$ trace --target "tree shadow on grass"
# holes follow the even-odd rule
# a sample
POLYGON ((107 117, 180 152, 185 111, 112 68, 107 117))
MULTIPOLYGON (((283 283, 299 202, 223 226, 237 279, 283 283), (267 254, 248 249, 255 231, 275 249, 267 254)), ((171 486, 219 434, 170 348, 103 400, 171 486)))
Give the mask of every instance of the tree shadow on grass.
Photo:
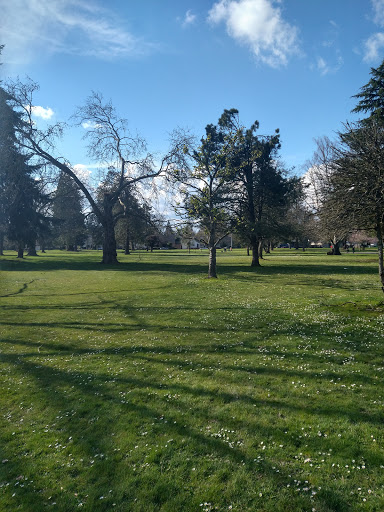
MULTIPOLYGON (((203 255, 181 255, 173 254, 175 261, 163 261, 168 255, 159 255, 143 256, 142 260, 137 261, 122 262, 116 265, 104 265, 88 257, 81 259, 81 254, 76 257, 61 258, 56 254, 51 256, 43 256, 37 259, 21 261, 4 260, 0 262, 3 270, 16 270, 22 272, 36 271, 45 272, 60 270, 110 272, 108 271, 130 272, 160 273, 201 274, 203 278, 207 274, 208 264, 208 259, 202 261, 203 255), (202 263, 193 263, 200 258, 202 263)), ((268 262, 260 267, 252 267, 246 264, 238 264, 218 258, 218 275, 224 277, 236 274, 236 278, 248 279, 254 277, 288 275, 300 275, 304 274, 313 275, 324 275, 339 274, 343 276, 350 274, 377 274, 376 266, 364 264, 357 265, 348 261, 335 264, 331 262, 314 263, 302 261, 298 264, 291 261, 276 265, 272 265, 268 262), (343 267, 350 265, 347 270, 343 267)))
MULTIPOLYGON (((256 400, 246 395, 235 395, 200 386, 194 387, 175 382, 163 384, 150 377, 146 378, 126 377, 102 373, 66 370, 51 366, 39 360, 40 354, 24 356, 16 354, 7 356, 5 361, 19 371, 20 375, 32 379, 36 393, 33 400, 38 400, 41 407, 46 409, 46 425, 63 445, 72 439, 70 450, 78 457, 93 459, 99 454, 111 453, 113 440, 110 435, 111 431, 120 436, 125 422, 131 422, 130 429, 147 428, 162 442, 171 436, 177 436, 176 442, 187 438, 186 453, 195 453, 195 460, 190 464, 196 464, 198 458, 214 456, 220 459, 229 459, 234 466, 246 466, 250 474, 257 478, 264 477, 271 481, 277 489, 293 479, 284 465, 263 458, 262 464, 255 464, 255 450, 238 447, 208 430, 202 430, 199 425, 218 425, 222 420, 216 416, 212 407, 212 400, 221 403, 233 404, 234 400, 262 408, 285 409, 293 413, 297 410, 292 403, 284 403, 274 400, 256 400), (166 422, 164 416, 164 397, 167 391, 201 399, 199 407, 193 401, 177 402, 168 406, 166 422), (132 397, 122 400, 118 389, 135 392, 132 397), (162 392, 164 396, 151 394, 149 399, 148 391, 162 392), (121 424, 121 415, 126 419, 121 424), (98 421, 91 421, 96 415, 98 421)), ((94 489, 89 498, 88 504, 93 511, 106 510, 97 501, 98 495, 106 493, 109 488, 118 487, 124 467, 143 463, 146 457, 142 454, 129 460, 131 456, 123 456, 111 461, 99 459, 95 466, 90 467, 84 483, 87 490, 94 489)), ((247 431, 258 439, 277 439, 288 441, 282 430, 282 424, 270 425, 259 424, 257 415, 252 415, 246 424, 234 417, 228 417, 227 424, 230 428, 247 431)), ((37 486, 44 487, 47 480, 41 478, 36 470, 36 461, 16 459, 12 451, 8 455, 13 461, 11 471, 13 475, 30 473, 37 486)), ((349 505, 330 488, 324 488, 323 493, 319 493, 314 502, 337 505, 336 510, 347 511, 349 505)), ((157 478, 162 480, 161 461, 167 461, 166 450, 160 450, 156 472, 157 478)), ((71 510, 74 500, 65 508, 58 495, 59 510, 71 510)), ((126 498, 133 501, 135 490, 130 489, 126 498)), ((18 435, 24 449, 28 449, 27 445, 18 435)), ((329 414, 328 410, 314 414, 329 414)), ((305 410, 306 414, 310 415, 314 412, 305 410)), ((120 352, 116 357, 122 358, 120 352)))
MULTIPOLYGON (((281 352, 275 346, 267 355, 276 359, 266 362, 259 353, 261 365, 222 361, 228 353, 235 357, 255 357, 259 346, 272 345, 283 336, 292 336, 292 330, 284 325, 284 320, 289 317, 276 308, 264 308, 271 313, 262 326, 243 323, 243 317, 236 320, 235 327, 248 332, 243 344, 215 342, 189 344, 188 336, 173 344, 106 347, 100 343, 79 349, 75 338, 65 343, 3 340, 2 360, 17 373, 16 383, 29 378, 33 383, 32 398, 44 413, 44 424, 40 422, 38 429, 48 425, 53 440, 58 439, 60 445, 66 445, 71 436, 71 452, 90 463, 67 469, 63 458, 58 456, 63 473, 70 476, 72 494, 78 490, 77 476, 81 473, 80 482, 89 494, 87 510, 103 512, 112 506, 112 501, 99 502, 99 497, 108 493, 111 488, 120 489, 128 509, 136 510, 134 501, 147 474, 145 452, 135 456, 134 443, 141 446, 139 429, 147 430, 152 438, 150 445, 176 437, 180 453, 191 458, 190 465, 213 455, 224 464, 229 460, 234 471, 244 464, 251 478, 255 481, 266 478, 276 490, 292 483, 293 476, 303 479, 298 468, 290 470, 290 459, 279 462, 265 457, 261 463, 255 463, 255 456, 260 453, 255 447, 230 447, 223 438, 213 436, 205 428, 207 424, 245 432, 256 440, 267 439, 291 444, 292 453, 305 442, 299 439, 299 427, 292 427, 288 437, 284 434, 285 416, 304 418, 313 425, 320 424, 323 417, 337 423, 340 418, 351 425, 370 424, 375 427, 381 423, 377 411, 341 408, 336 400, 326 404, 315 397, 290 397, 287 389, 263 399, 254 394, 236 389, 240 380, 252 379, 249 385, 256 386, 268 376, 271 383, 287 383, 293 378, 321 381, 330 378, 340 378, 340 373, 329 371, 321 375, 312 366, 342 363, 342 356, 332 355, 326 357, 301 351, 281 352), (160 378, 168 368, 195 372, 200 382, 176 382, 170 379, 165 382, 160 378), (301 358, 310 366, 304 371, 273 367, 274 362, 282 357, 291 363, 301 364, 301 358), (140 368, 141 364, 152 371, 145 376, 115 374, 117 368, 140 368), (167 424, 163 418, 166 394, 179 395, 184 399, 168 405, 167 424), (26 347, 24 353, 4 353, 5 345, 18 345, 26 347), (279 317, 280 329, 268 332, 268 323, 271 317, 279 317), (237 413, 250 408, 255 412, 245 421, 237 413), (125 453, 119 456, 113 451, 119 437, 125 453), (261 423, 257 411, 268 412, 269 424, 261 423), (176 357, 180 348, 188 359, 194 358, 193 365, 176 357), (121 491, 121 482, 126 477, 130 488, 121 491), (121 441, 127 430, 133 434, 130 441, 121 441), (110 453, 109 460, 94 457, 104 453, 110 453), (115 373, 106 372, 112 360, 115 373), (220 361, 220 368, 206 368, 220 361), (122 399, 120 392, 131 394, 122 399), (90 465, 91 458, 96 460, 96 465, 90 465), (82 358, 86 359, 79 369, 82 358)), ((109 334, 127 332, 127 344, 131 333, 145 328, 150 333, 158 333, 162 327, 149 319, 152 313, 160 313, 163 320, 169 323, 172 313, 194 312, 195 321, 187 328, 196 338, 196 334, 209 335, 214 327, 201 324, 201 314, 218 312, 221 318, 214 328, 216 335, 222 338, 229 332, 224 323, 226 314, 244 311, 241 307, 208 308, 172 307, 165 306, 137 308, 128 302, 103 301, 75 306, 101 310, 115 308, 128 317, 130 323, 97 321, 88 323, 68 320, 61 322, 26 322, 7 320, 2 324, 16 327, 61 329, 109 334)), ((59 482, 49 482, 49 476, 40 472, 39 461, 48 456, 46 447, 34 453, 29 429, 21 426, 15 438, 4 436, 5 456, 12 463, 2 468, 13 483, 19 475, 30 474, 39 492, 28 493, 29 506, 21 495, 6 508, 11 511, 15 502, 29 512, 41 510, 41 496, 53 487, 60 512, 71 511, 78 505, 72 495, 66 503, 60 493, 59 482), (23 455, 28 452, 33 454, 33 458, 23 455)), ((350 511, 352 505, 328 482, 314 500, 304 499, 303 510, 310 510, 316 502, 326 510, 350 511)), ((346 460, 363 456, 373 465, 384 462, 366 446, 356 445, 357 430, 353 441, 342 446, 329 437, 325 443, 346 460)), ((167 486, 176 471, 170 456, 163 447, 153 457, 153 488, 159 482, 167 486)), ((184 506, 172 507, 172 494, 161 497, 154 492, 153 510, 195 511, 203 497, 198 494, 198 488, 191 484, 195 496, 189 504, 190 495, 181 498, 184 506)), ((304 324, 295 320, 296 328, 308 343, 310 336, 327 344, 324 325, 304 324)), ((307 451, 323 450, 322 441, 316 438, 307 441, 307 451)), ((348 375, 347 367, 342 377, 347 382, 364 381, 364 375, 348 375)), ((47 309, 61 309, 65 314, 72 311, 66 304, 43 305, 47 309)), ((360 334, 362 342, 370 337, 362 330, 352 335, 357 348, 360 334)), ((166 329, 170 336, 175 336, 180 329, 175 323, 166 329)), ((172 489, 175 495, 183 496, 183 489, 172 489)), ((365 385, 376 385, 377 381, 367 378, 365 385)), ((19 307, 7 306, 8 310, 20 311, 19 307)), ((223 494, 227 491, 223 482, 220 488, 223 494)), ((41 306, 22 306, 32 310, 41 306)), ((257 510, 255 503, 249 510, 257 510)))

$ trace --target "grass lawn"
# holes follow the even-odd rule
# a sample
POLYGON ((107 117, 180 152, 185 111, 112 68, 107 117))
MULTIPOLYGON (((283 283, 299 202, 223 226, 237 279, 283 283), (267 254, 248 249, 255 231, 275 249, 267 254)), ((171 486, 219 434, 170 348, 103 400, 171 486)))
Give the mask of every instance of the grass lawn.
POLYGON ((0 412, 0 512, 39 512, 43 511, 198 512, 224 511, 251 512, 384 511, 384 308, 375 252, 348 253, 338 257, 325 256, 326 250, 297 251, 282 248, 265 257, 260 269, 251 269, 244 251, 218 252, 218 280, 206 280, 208 252, 160 251, 119 256, 121 264, 113 267, 100 266, 101 252, 86 251, 76 254, 52 251, 19 262, 11 252, 0 258, 1 279, 0 412))

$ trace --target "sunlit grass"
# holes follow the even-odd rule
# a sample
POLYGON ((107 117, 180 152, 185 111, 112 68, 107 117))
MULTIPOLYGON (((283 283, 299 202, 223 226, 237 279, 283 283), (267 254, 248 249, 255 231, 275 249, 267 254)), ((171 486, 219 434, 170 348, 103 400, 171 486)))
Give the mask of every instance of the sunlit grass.
POLYGON ((18 262, 12 252, 1 258, 1 401, 0 510, 9 511, 167 511, 379 511, 384 510, 384 470, 383 427, 384 317, 375 252, 366 252, 330 257, 321 250, 302 252, 279 250, 266 257, 261 269, 251 269, 244 251, 218 252, 219 280, 207 280, 207 252, 156 251, 119 255, 122 264, 111 268, 99 265, 100 252, 74 253, 52 252, 18 262))

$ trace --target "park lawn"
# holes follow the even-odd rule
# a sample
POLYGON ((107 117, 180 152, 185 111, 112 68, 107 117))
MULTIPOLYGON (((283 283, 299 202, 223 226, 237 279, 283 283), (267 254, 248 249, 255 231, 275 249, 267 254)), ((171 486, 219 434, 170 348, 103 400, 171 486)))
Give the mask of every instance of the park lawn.
POLYGON ((122 512, 299 511, 384 511, 384 433, 383 429, 384 313, 375 252, 346 253, 339 257, 326 256, 325 250, 296 251, 282 248, 265 257, 261 268, 251 269, 244 250, 218 252, 218 280, 206 279, 208 252, 160 251, 119 255, 121 265, 109 267, 100 266, 101 252, 85 251, 77 254, 52 251, 19 262, 11 252, 0 258, 1 302, 0 511, 118 511, 122 512))

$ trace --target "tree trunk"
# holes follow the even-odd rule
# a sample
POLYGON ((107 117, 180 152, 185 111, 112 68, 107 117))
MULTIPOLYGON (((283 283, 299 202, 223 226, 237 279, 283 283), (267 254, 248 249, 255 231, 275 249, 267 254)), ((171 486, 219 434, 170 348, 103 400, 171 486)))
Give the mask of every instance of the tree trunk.
POLYGON ((379 267, 379 275, 382 287, 382 290, 384 294, 384 266, 383 245, 383 227, 381 223, 379 221, 378 226, 376 231, 378 240, 378 245, 379 267))
POLYGON ((328 255, 341 255, 340 248, 340 241, 337 241, 335 237, 332 241, 331 246, 331 251, 327 252, 328 255))
POLYGON ((212 245, 209 249, 210 253, 209 254, 209 261, 208 278, 217 278, 216 267, 216 247, 212 245))
POLYGON ((4 254, 4 233, 2 232, 0 232, 0 255, 3 256, 4 254))
POLYGON ((248 244, 247 247, 247 256, 250 256, 250 248, 248 244))
POLYGON ((336 241, 333 245, 333 249, 332 251, 333 255, 341 255, 340 248, 340 242, 336 241))
POLYGON ((126 255, 130 254, 130 250, 129 246, 130 242, 130 235, 128 221, 127 224, 126 230, 125 247, 125 253, 126 255))
POLYGON ((36 247, 35 247, 34 243, 28 246, 28 251, 27 255, 30 256, 38 256, 36 251, 36 247))
POLYGON ((259 256, 260 259, 263 259, 263 242, 261 239, 258 244, 258 248, 259 256))
POLYGON ((252 267, 256 266, 257 267, 262 266, 260 265, 259 256, 259 247, 258 242, 255 238, 255 240, 252 240, 251 246, 252 258, 251 265, 252 267))
POLYGON ((105 194, 103 202, 104 211, 103 222, 103 258, 101 262, 103 264, 118 264, 116 248, 115 228, 112 210, 113 206, 109 200, 109 195, 105 194))
POLYGON ((23 259, 24 255, 24 244, 22 243, 21 242, 18 246, 18 251, 17 258, 19 258, 23 259))
POLYGON ((117 264, 118 262, 117 258, 116 245, 115 235, 113 225, 112 230, 104 227, 103 248, 103 258, 101 262, 103 264, 117 264))
POLYGON ((116 244, 114 229, 113 223, 108 222, 104 225, 103 236, 103 257, 101 263, 104 264, 116 264, 118 263, 117 259, 116 244))

